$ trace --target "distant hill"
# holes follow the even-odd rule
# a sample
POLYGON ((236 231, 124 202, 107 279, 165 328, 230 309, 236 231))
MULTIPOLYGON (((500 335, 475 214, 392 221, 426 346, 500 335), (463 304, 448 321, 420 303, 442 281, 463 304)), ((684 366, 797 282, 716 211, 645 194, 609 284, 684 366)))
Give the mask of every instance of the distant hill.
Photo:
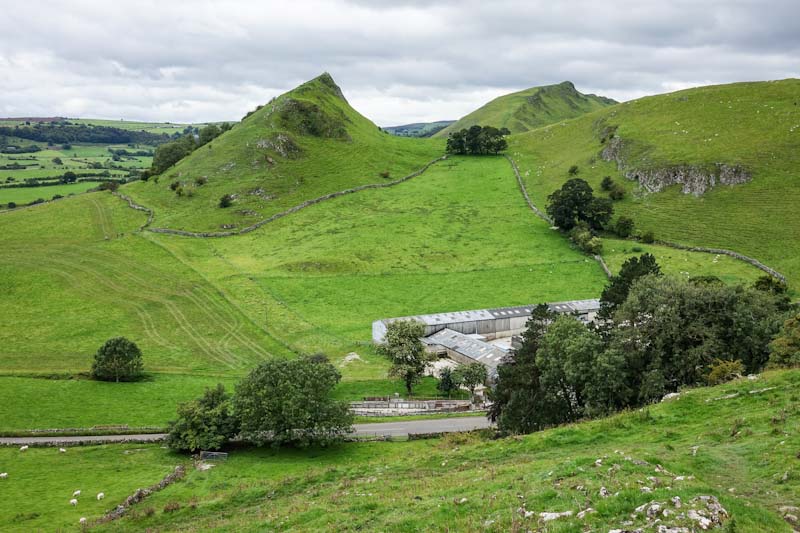
POLYGON ((424 123, 415 123, 397 126, 385 127, 383 129, 394 135, 409 137, 430 137, 450 125, 457 121, 451 120, 443 120, 445 121, 440 121, 424 123))
POLYGON ((189 155, 156 179, 126 186, 125 191, 142 203, 154 208, 156 215, 154 226, 196 231, 228 230, 245 227, 310 199, 363 184, 384 182, 409 174, 441 154, 444 147, 441 141, 402 138, 388 134, 352 108, 331 76, 324 74, 258 107, 233 128, 189 155), (222 195, 233 195, 233 205, 225 210, 217 206, 222 195), (183 194, 178 197, 172 184, 177 182, 183 194))
POLYGON ((476 125, 488 125, 500 128, 506 127, 513 133, 520 133, 566 119, 573 118, 589 112, 613 105, 617 102, 609 98, 579 92, 571 82, 566 81, 559 84, 532 88, 502 96, 493 100, 435 134, 435 137, 447 137, 450 132, 476 125))
POLYGON ((603 176, 611 176, 628 190, 627 198, 615 204, 616 213, 631 216, 641 231, 652 230, 655 238, 690 245, 730 249, 754 257, 785 274, 796 291, 800 275, 800 219, 796 212, 800 201, 800 80, 738 83, 694 88, 672 93, 642 98, 597 111, 556 125, 541 128, 509 138, 509 151, 518 163, 534 202, 544 207, 547 197, 570 177, 568 170, 573 164, 578 167, 577 177, 584 178, 598 192, 603 176))

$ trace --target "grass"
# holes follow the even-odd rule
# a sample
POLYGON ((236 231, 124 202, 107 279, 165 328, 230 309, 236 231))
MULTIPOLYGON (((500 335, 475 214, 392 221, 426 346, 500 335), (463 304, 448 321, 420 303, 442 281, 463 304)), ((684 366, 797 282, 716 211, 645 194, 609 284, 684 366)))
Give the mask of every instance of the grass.
POLYGON ((793 211, 800 201, 798 169, 800 165, 800 108, 796 105, 800 79, 774 82, 742 83, 693 89, 633 101, 510 138, 509 154, 518 162, 533 201, 543 208, 546 204, 546 197, 567 180, 569 166, 579 166, 578 177, 587 180, 597 191, 603 176, 610 175, 628 191, 626 199, 615 204, 616 213, 632 216, 641 231, 653 231, 657 239, 698 246, 727 248, 756 258, 786 275, 795 295, 800 277, 800 224, 793 211), (717 162, 742 165, 750 170, 754 180, 742 185, 717 187, 700 197, 682 194, 678 185, 656 194, 640 194, 634 183, 624 178, 613 163, 603 161, 599 156, 601 149, 600 132, 604 126, 618 126, 617 134, 629 147, 625 153, 628 169, 650 169, 675 164, 685 164, 703 167, 717 162))
MULTIPOLYGON (((569 425, 526 436, 493 440, 474 434, 419 441, 351 443, 326 449, 232 449, 229 459, 206 471, 191 470, 185 479, 139 503, 132 516, 105 528, 121 531, 200 529, 206 531, 318 530, 443 531, 505 531, 544 528, 554 532, 607 531, 633 519, 633 528, 645 525, 642 515, 630 518, 635 508, 652 500, 667 501, 677 494, 686 505, 697 495, 716 495, 736 524, 736 531, 791 531, 776 510, 800 499, 800 485, 794 482, 800 438, 800 409, 796 392, 800 380, 800 370, 764 373, 757 381, 740 380, 723 386, 683 391, 680 399, 594 421, 569 425), (538 519, 538 512, 578 511, 588 506, 597 510, 582 520, 573 516, 543 525, 538 519), (527 520, 516 511, 521 505, 537 514, 527 520), (600 498, 600 487, 605 487, 613 496, 600 498), (654 489, 650 494, 640 491, 644 485, 654 489), (671 474, 656 471, 659 464, 671 474)), ((131 446, 72 448, 63 456, 50 449, 30 449, 25 456, 16 450, 0 450, 0 470, 9 471, 0 505, 14 505, 1 514, 5 530, 31 528, 8 520, 35 514, 50 525, 68 525, 79 517, 66 502, 73 489, 104 490, 112 483, 127 484, 133 472, 139 472, 135 487, 156 482, 179 459, 157 446, 138 446, 139 454, 124 454, 131 446), (67 484, 57 464, 73 464, 77 455, 81 468, 71 467, 67 484), (49 498, 30 498, 33 489, 49 498)), ((77 509, 94 519, 131 491, 108 490, 104 506, 77 509)))
POLYGON ((532 88, 498 97, 433 135, 434 137, 445 138, 452 132, 475 125, 500 127, 506 127, 513 133, 519 133, 578 116, 616 103, 610 99, 589 94, 585 95, 577 91, 571 82, 563 82, 559 84, 532 88))
POLYGON ((50 200, 56 195, 64 196, 82 193, 99 185, 97 182, 78 182, 78 183, 59 185, 36 187, 12 188, 0 188, 0 204, 7 204, 14 201, 17 205, 28 203, 40 198, 46 200, 50 200))
POLYGON ((159 481, 179 464, 187 462, 185 458, 167 453, 157 446, 126 445, 73 447, 61 455, 56 448, 32 448, 23 453, 16 448, 0 447, 0 471, 8 473, 8 478, 0 480, 3 496, 0 500, 0 531, 79 531, 79 518, 84 517, 98 517, 141 487, 146 487, 159 481), (77 506, 73 507, 69 502, 75 490, 81 490, 77 506), (106 499, 97 501, 96 494, 103 491, 106 499))

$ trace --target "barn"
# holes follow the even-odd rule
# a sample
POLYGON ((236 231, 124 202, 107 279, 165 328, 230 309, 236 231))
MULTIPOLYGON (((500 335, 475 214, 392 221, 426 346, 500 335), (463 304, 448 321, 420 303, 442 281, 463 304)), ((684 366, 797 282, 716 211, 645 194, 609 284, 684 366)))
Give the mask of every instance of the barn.
MULTIPOLYGON (((412 320, 422 323, 425 328, 424 336, 427 337, 446 329, 466 335, 478 335, 488 340, 521 334, 536 305, 521 306, 421 315, 376 320, 372 325, 372 338, 374 343, 383 343, 388 323, 400 320, 412 320)), ((547 304, 551 311, 563 314, 574 314, 587 323, 593 321, 600 308, 599 299, 590 299, 551 303, 547 304)))

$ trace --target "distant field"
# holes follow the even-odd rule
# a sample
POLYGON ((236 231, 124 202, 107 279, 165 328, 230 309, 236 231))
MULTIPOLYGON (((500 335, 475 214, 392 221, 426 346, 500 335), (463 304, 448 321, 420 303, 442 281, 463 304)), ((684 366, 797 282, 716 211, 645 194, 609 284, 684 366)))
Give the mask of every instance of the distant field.
POLYGON ((10 202, 14 202, 20 205, 41 198, 45 200, 50 200, 55 195, 65 196, 84 192, 99 185, 99 183, 93 182, 81 182, 71 184, 35 187, 17 188, 0 188, 0 199, 1 209, 10 202))
POLYGON ((598 191, 603 176, 610 175, 628 191, 627 199, 615 204, 617 213, 631 215, 640 229, 653 231, 657 239, 699 246, 727 248, 756 258, 786 275, 796 295, 800 281, 800 217, 796 216, 796 206, 800 204, 800 108, 796 104, 800 88, 800 79, 775 82, 745 83, 700 88, 645 98, 509 138, 509 153, 518 163, 534 202, 543 208, 547 197, 570 177, 567 172, 571 164, 579 167, 578 177, 585 179, 598 191), (656 194, 639 194, 636 183, 623 177, 614 164, 601 159, 600 129, 605 126, 619 126, 616 133, 631 146, 626 155, 628 168, 655 168, 671 164, 709 165, 718 162, 743 165, 753 172, 751 183, 733 186, 718 186, 699 198, 681 193, 678 185, 656 194))

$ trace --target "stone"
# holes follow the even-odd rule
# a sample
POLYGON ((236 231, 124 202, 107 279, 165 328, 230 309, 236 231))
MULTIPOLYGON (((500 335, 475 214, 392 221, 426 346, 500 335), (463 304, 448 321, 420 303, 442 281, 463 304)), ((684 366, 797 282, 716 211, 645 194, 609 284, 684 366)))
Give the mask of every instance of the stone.
POLYGON ((604 487, 605 486, 601 487, 599 492, 599 496, 603 498, 607 498, 610 496, 610 492, 604 487))
POLYGON ((681 394, 676 392, 677 393, 669 393, 662 397, 661 402, 669 401, 678 398, 681 394))
POLYGON ((542 520, 546 522, 562 518, 572 516, 574 511, 569 510, 562 512, 543 512, 539 515, 542 520))
POLYGON ((680 497, 679 496, 675 496, 670 499, 670 500, 674 507, 678 509, 682 507, 682 502, 680 497))
POLYGON ((585 515, 591 514, 596 512, 596 510, 592 508, 588 508, 584 510, 577 513, 576 517, 579 519, 583 519, 587 516, 585 515))

